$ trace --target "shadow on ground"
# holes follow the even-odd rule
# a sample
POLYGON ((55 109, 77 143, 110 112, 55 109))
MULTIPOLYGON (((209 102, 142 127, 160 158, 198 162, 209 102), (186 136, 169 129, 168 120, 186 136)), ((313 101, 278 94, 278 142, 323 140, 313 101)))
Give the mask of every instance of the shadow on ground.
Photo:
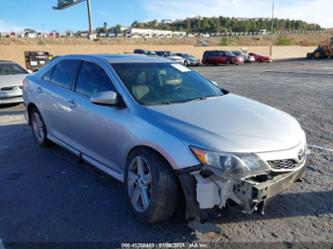
POLYGON ((283 193, 268 201, 265 211, 265 214, 263 215, 259 213, 248 214, 244 214, 237 210, 233 210, 232 208, 227 208, 220 218, 209 219, 210 222, 223 224, 228 223, 242 222, 246 221, 257 220, 267 220, 285 218, 303 216, 301 217, 312 216, 318 216, 330 214, 333 214, 333 191, 322 191, 318 192, 312 192, 290 193, 283 193))

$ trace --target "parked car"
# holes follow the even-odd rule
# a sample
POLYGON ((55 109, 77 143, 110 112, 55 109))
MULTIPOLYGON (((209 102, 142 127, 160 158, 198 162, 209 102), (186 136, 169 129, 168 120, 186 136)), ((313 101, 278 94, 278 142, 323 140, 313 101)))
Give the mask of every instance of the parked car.
POLYGON ((255 53, 249 53, 249 55, 254 57, 255 61, 253 62, 265 63, 263 62, 270 63, 272 62, 272 60, 270 56, 267 56, 255 53))
POLYGON ((245 63, 251 63, 255 62, 255 58, 254 56, 250 56, 248 52, 243 50, 238 50, 240 51, 232 51, 232 52, 234 55, 243 57, 245 63))
POLYGON ((154 51, 157 55, 163 57, 167 57, 171 55, 171 51, 154 51))
POLYGON ((181 64, 185 65, 185 60, 184 58, 173 53, 170 54, 170 55, 166 57, 168 59, 181 64))
POLYGON ((238 56, 228 51, 222 51, 216 50, 214 51, 205 51, 203 55, 202 62, 204 64, 211 64, 215 65, 224 64, 234 64, 238 65, 240 64, 244 64, 244 60, 242 56, 238 56))
POLYGON ((5 104, 10 104, 19 103, 23 102, 22 93, 23 82, 24 78, 28 75, 28 71, 26 70, 16 63, 11 61, 0 60, 0 105, 5 104))
POLYGON ((157 56, 157 54, 153 51, 140 49, 136 49, 132 52, 135 54, 140 54, 150 56, 157 56))
POLYGON ((53 58, 53 55, 46 51, 25 51, 24 53, 25 61, 25 65, 27 69, 33 71, 33 72, 37 71, 42 67, 50 60, 53 58))
POLYGON ((199 66, 200 64, 200 60, 192 55, 190 55, 186 53, 178 53, 180 52, 174 54, 181 57, 184 59, 184 65, 187 66, 199 66))
POLYGON ((145 223, 155 223, 168 219, 176 210, 180 194, 184 193, 186 205, 186 218, 200 217, 200 210, 221 210, 231 203, 236 204, 245 211, 261 210, 268 199, 287 189, 300 178, 305 168, 307 147, 305 134, 298 122, 290 115, 263 104, 228 92, 200 74, 181 65, 162 58, 130 55, 71 55, 57 58, 50 62, 38 72, 27 77, 24 86, 25 115, 37 142, 44 147, 52 141, 71 151, 79 157, 125 183, 126 191, 130 210, 138 221, 145 223))
POLYGON ((168 59, 176 62, 181 64, 185 64, 185 61, 183 57, 176 55, 178 54, 173 53, 170 51, 155 51, 155 52, 158 56, 167 58, 168 59))

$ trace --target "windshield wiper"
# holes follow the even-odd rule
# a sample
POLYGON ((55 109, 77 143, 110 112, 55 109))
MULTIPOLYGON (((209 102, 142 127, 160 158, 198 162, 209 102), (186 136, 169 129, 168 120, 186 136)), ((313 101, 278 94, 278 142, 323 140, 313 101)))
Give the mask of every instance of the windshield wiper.
POLYGON ((209 97, 204 96, 202 97, 201 97, 190 99, 186 101, 183 102, 187 102, 198 101, 205 100, 209 97))
POLYGON ((209 97, 213 97, 214 96, 210 96, 206 97, 200 97, 186 100, 172 101, 164 101, 159 103, 162 105, 167 105, 181 103, 186 103, 194 101, 198 101, 205 100, 209 97))

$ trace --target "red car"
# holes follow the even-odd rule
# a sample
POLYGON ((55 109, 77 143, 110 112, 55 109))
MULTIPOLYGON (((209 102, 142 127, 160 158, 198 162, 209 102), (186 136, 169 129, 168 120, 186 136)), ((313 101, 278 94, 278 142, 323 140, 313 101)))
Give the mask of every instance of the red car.
POLYGON ((253 56, 254 58, 254 62, 264 63, 264 62, 268 63, 272 62, 272 60, 270 56, 266 56, 254 53, 249 53, 249 56, 253 56))
POLYGON ((232 52, 226 51, 214 50, 216 51, 205 51, 203 55, 202 63, 207 65, 210 64, 216 65, 223 64, 234 64, 238 65, 240 64, 244 64, 244 58, 241 56, 234 55, 232 52))

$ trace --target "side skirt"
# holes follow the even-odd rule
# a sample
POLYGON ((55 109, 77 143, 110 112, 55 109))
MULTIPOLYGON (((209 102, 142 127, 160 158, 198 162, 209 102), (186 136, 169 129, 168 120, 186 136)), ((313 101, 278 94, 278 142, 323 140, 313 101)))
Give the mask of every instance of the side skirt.
POLYGON ((62 141, 57 138, 53 136, 48 134, 48 139, 52 141, 58 145, 69 151, 81 159, 85 161, 104 172, 109 175, 122 182, 124 182, 124 175, 99 162, 88 156, 82 153, 71 146, 62 141))

